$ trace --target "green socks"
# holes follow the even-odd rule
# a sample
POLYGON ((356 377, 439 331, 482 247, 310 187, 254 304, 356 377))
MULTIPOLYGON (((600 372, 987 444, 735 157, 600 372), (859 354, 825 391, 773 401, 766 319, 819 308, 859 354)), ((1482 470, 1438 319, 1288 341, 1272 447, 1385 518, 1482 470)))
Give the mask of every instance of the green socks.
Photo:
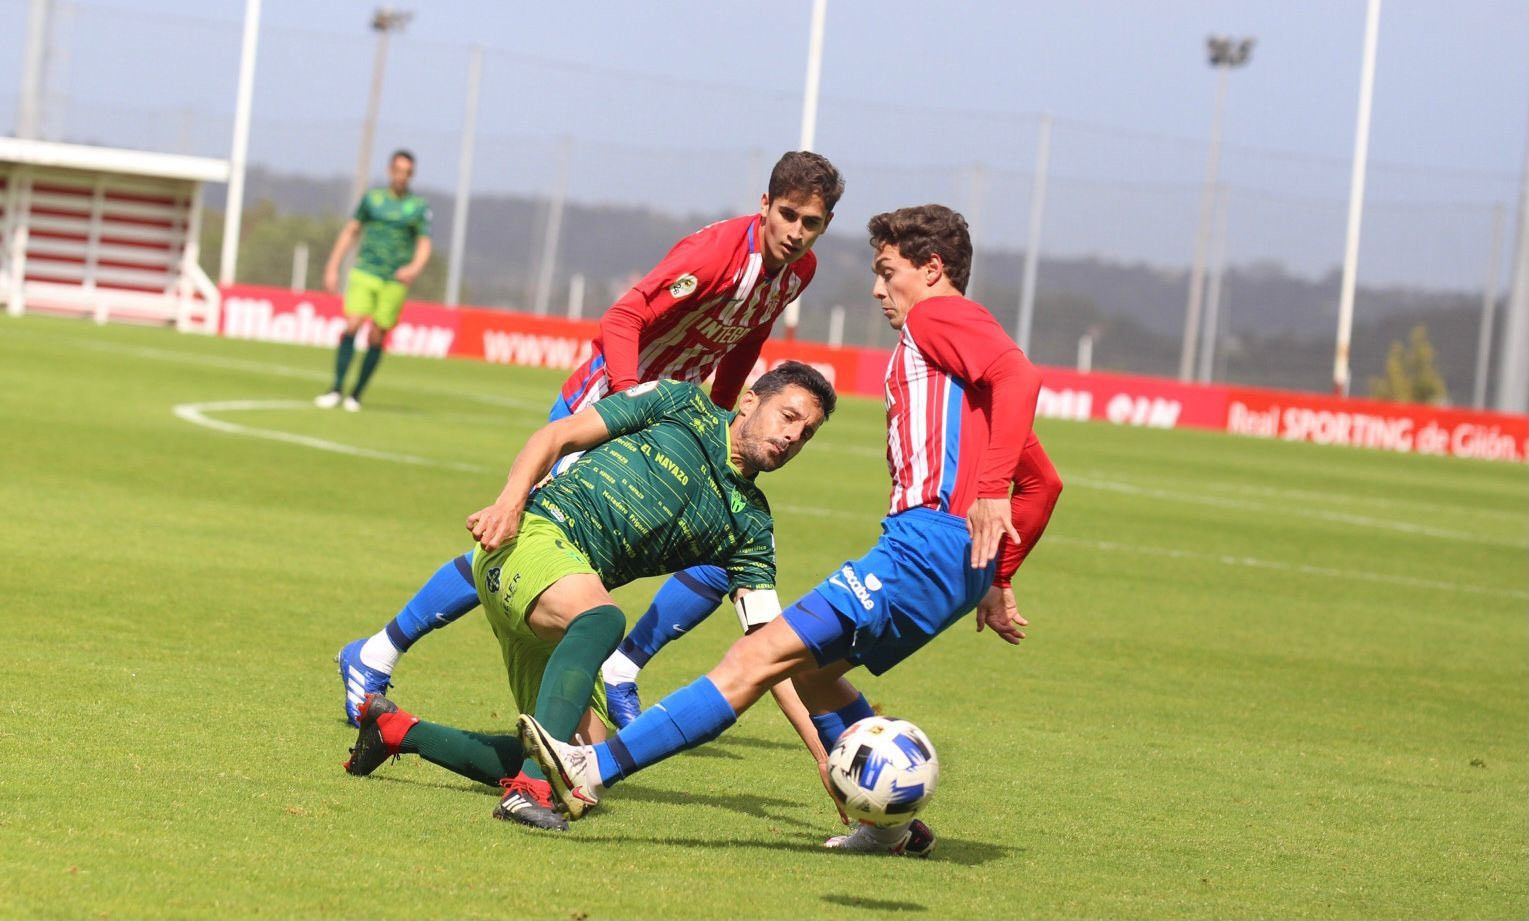
POLYGON ((403 754, 418 754, 426 760, 469 779, 493 786, 498 785, 503 778, 511 778, 520 773, 525 754, 517 735, 486 735, 421 721, 410 728, 400 744, 399 751, 403 754))
MULTIPOLYGON (((548 661, 537 698, 534 716, 552 737, 564 741, 571 739, 591 701, 595 678, 602 664, 618 646, 624 636, 626 625, 622 610, 612 605, 603 605, 588 610, 572 620, 548 661)), ((524 769, 527 775, 545 780, 535 761, 527 761, 524 769)))
POLYGON ((352 396, 359 399, 371 376, 380 362, 384 350, 381 344, 375 346, 371 346, 365 354, 356 385, 352 392, 352 396))
MULTIPOLYGON (((536 702, 535 717, 554 738, 570 740, 590 703, 595 677, 605 659, 614 651, 625 633, 625 617, 619 608, 605 604, 585 612, 572 621, 548 661, 536 702)), ((534 762, 525 760, 523 747, 516 735, 490 735, 457 729, 420 720, 409 729, 398 746, 401 754, 417 754, 428 761, 464 777, 489 785, 498 785, 501 779, 514 777, 522 771, 533 777, 546 780, 534 762)))
POLYGON ((343 390, 344 379, 352 360, 355 348, 354 343, 354 336, 342 333, 341 339, 336 354, 334 391, 339 392, 343 390))

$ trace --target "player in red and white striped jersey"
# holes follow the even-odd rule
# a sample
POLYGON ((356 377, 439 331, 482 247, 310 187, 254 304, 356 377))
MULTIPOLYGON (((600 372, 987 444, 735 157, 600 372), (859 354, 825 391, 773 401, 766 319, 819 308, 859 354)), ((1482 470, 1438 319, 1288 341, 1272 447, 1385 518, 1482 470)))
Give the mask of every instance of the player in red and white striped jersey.
MULTIPOLYGON (((817 263, 811 249, 832 221, 833 209, 844 192, 844 179, 825 157, 806 150, 785 153, 774 167, 757 213, 714 223, 679 241, 661 262, 610 307, 601 320, 590 358, 567 379, 548 417, 554 421, 581 410, 602 397, 654 379, 675 379, 700 384, 715 373, 710 398, 721 408, 733 408, 779 313, 811 282, 817 263)), ((383 631, 345 646, 337 657, 347 696, 346 713, 352 720, 365 693, 385 691, 399 658, 422 636, 456 620, 477 605, 476 588, 457 568, 449 565, 383 631)), ((611 716, 622 726, 639 710, 635 681, 637 671, 658 649, 716 611, 727 588, 727 576, 719 567, 694 567, 669 579, 605 669, 611 716)), ((577 454, 563 458, 554 472, 560 472, 576 460, 577 454)))

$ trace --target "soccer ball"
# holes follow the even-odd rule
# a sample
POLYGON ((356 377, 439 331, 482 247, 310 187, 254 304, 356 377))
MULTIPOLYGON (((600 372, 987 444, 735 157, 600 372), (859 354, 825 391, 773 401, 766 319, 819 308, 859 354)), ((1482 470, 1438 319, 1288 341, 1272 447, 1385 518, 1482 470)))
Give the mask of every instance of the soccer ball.
POLYGON ((831 792, 851 818, 879 826, 899 825, 912 820, 927 804, 935 791, 939 772, 938 758, 927 736, 916 726, 905 720, 875 716, 857 721, 842 733, 828 757, 828 773, 831 792))

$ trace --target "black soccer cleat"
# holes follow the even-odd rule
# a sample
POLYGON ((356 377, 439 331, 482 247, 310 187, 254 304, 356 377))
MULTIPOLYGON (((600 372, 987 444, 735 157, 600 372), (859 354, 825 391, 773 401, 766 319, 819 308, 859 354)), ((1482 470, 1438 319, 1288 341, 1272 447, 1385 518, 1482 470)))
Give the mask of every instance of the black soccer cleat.
POLYGON ((530 827, 555 831, 568 831, 569 823, 553 810, 551 798, 551 788, 548 782, 531 778, 523 772, 514 777, 500 780, 505 792, 500 803, 493 812, 494 817, 503 820, 514 821, 530 827))
POLYGON ((355 776, 366 776, 372 773, 390 757, 398 758, 398 749, 387 744, 378 725, 378 718, 384 714, 400 712, 398 706, 380 694, 371 693, 366 695, 358 709, 357 716, 359 731, 355 746, 350 749, 351 756, 344 765, 346 772, 355 776))

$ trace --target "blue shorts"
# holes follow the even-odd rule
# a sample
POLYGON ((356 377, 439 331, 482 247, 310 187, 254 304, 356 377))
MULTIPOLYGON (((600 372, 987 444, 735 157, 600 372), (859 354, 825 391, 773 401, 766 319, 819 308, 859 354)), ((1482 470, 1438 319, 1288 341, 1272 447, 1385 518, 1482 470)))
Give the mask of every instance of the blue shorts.
POLYGON ((879 676, 909 656, 970 611, 993 584, 996 562, 978 570, 970 567, 971 540, 963 518, 921 506, 884 519, 882 538, 863 558, 847 562, 800 601, 786 609, 782 615, 822 666, 841 659, 866 667, 879 676))

